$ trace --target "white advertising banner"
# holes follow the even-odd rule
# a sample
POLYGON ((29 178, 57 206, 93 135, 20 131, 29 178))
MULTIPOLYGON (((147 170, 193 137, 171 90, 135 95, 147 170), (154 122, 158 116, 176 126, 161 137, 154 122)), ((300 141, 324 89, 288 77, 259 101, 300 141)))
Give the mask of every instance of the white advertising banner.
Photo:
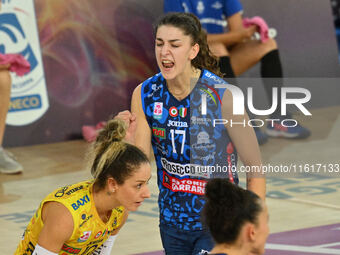
POLYGON ((24 56, 30 62, 31 68, 30 72, 21 77, 11 73, 12 81, 11 100, 9 110, 7 117, 6 124, 16 126, 22 126, 32 123, 42 117, 49 107, 48 97, 47 93, 44 73, 41 53, 37 26, 34 5, 34 0, 2 0, 2 9, 0 13, 0 53, 18 53, 24 56))

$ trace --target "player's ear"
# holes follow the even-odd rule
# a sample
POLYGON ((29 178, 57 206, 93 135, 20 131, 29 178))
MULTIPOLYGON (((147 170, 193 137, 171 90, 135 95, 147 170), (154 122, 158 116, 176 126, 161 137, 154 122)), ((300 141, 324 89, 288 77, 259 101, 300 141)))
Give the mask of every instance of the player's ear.
POLYGON ((107 178, 106 184, 107 184, 106 186, 107 192, 112 193, 113 193, 117 190, 118 186, 118 184, 116 180, 112 177, 108 177, 110 178, 107 178))
POLYGON ((190 60, 192 60, 198 55, 200 48, 199 44, 197 43, 196 43, 192 46, 191 51, 189 56, 190 60))

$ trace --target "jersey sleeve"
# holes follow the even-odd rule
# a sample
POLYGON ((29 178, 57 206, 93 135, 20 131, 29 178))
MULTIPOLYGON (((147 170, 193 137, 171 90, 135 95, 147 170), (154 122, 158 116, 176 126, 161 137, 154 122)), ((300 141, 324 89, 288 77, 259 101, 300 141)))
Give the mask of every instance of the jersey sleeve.
MULTIPOLYGON (((239 0, 225 0, 224 3, 224 13, 226 17, 227 18, 243 10, 242 4, 241 4, 239 0)), ((168 0, 170 1, 172 0, 168 0)))
POLYGON ((173 12, 183 12, 185 11, 182 5, 182 1, 180 0, 164 0, 164 4, 163 9, 164 7, 164 13, 173 12))

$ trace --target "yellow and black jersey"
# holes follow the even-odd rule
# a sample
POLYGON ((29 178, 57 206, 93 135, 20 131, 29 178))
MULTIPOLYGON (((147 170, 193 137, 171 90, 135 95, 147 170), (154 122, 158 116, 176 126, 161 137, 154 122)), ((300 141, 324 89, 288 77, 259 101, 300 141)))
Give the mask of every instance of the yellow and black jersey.
POLYGON ((80 254, 85 255, 90 254, 104 243, 107 239, 122 223, 124 211, 124 207, 118 207, 113 210, 110 218, 107 223, 104 223, 99 216, 94 204, 92 191, 93 181, 86 181, 58 189, 48 195, 41 203, 26 229, 22 239, 15 253, 17 255, 31 255, 33 252, 37 243, 39 235, 44 224, 42 223, 41 213, 44 203, 53 201, 61 203, 69 210, 73 217, 74 227, 71 238, 66 242, 64 244, 59 254, 63 255, 74 254, 80 254))

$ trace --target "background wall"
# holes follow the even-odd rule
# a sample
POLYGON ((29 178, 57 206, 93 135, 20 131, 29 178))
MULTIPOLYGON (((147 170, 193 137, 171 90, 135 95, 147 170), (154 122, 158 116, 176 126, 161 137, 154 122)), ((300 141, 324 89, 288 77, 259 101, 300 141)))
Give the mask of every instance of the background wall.
POLYGON ((95 124, 101 120, 105 120, 118 111, 129 108, 132 91, 139 83, 155 73, 157 69, 154 59, 153 46, 152 23, 162 10, 162 2, 146 0, 128 0, 120 1, 102 0, 98 2, 90 0, 62 0, 54 1, 36 0, 35 5, 47 87, 50 105, 49 109, 42 118, 32 124, 19 127, 7 126, 4 142, 4 146, 17 146, 61 141, 80 137, 81 127, 86 124, 95 124))
MULTIPOLYGON (((4 142, 4 146, 18 146, 54 142, 77 138, 80 138, 81 126, 87 124, 95 124, 121 110, 129 108, 131 94, 134 87, 157 71, 153 50, 154 45, 151 25, 162 12, 162 0, 103 0, 95 2, 91 0, 62 0, 54 1, 36 0, 35 5, 44 65, 50 108, 42 118, 32 124, 19 127, 7 126, 4 142)), ((249 17, 259 15, 265 18, 271 27, 275 27, 278 31, 277 39, 280 47, 285 77, 307 77, 332 78, 333 82, 310 84, 312 92, 312 106, 317 107, 340 104, 339 92, 337 79, 340 75, 340 68, 338 60, 334 28, 329 1, 309 0, 242 0, 245 11, 244 15, 249 17)), ((258 66, 245 73, 243 77, 258 77, 258 66)), ((263 99, 264 91, 259 90, 259 100, 263 99)))

